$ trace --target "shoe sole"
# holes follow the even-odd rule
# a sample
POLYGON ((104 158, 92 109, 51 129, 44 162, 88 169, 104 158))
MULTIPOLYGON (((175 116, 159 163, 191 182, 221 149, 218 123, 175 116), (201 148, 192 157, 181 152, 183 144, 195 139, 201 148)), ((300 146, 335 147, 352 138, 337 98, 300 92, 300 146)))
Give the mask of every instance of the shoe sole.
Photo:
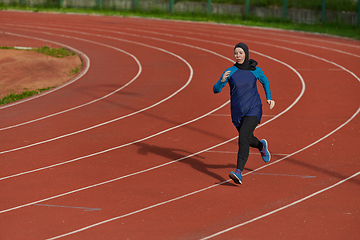
POLYGON ((230 173, 229 176, 236 184, 242 184, 242 182, 234 173, 230 173))
POLYGON ((269 156, 269 160, 268 161, 262 160, 266 163, 270 162, 271 158, 271 155, 268 149, 268 144, 266 140, 264 139, 261 140, 264 141, 266 145, 266 151, 269 156))

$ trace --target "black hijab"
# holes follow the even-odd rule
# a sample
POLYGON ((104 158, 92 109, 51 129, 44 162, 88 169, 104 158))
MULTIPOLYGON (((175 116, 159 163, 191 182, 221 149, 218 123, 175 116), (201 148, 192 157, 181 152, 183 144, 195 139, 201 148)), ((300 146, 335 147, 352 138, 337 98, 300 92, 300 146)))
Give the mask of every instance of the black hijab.
POLYGON ((240 64, 236 63, 233 65, 240 69, 245 70, 256 70, 256 67, 258 63, 255 60, 251 59, 249 61, 249 51, 248 46, 244 43, 239 43, 234 47, 234 51, 238 47, 243 49, 245 53, 245 59, 243 63, 244 64, 240 64))

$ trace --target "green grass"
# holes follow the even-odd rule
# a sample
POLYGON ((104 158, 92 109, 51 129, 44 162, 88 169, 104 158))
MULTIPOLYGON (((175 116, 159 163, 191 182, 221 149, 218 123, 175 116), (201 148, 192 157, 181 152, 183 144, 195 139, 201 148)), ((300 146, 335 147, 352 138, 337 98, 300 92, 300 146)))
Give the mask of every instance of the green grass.
POLYGON ((17 101, 23 99, 37 94, 55 87, 48 87, 46 88, 39 89, 37 90, 29 91, 26 89, 20 94, 12 93, 7 95, 3 98, 0 101, 0 105, 2 105, 17 101))
MULTIPOLYGON (((55 87, 46 87, 48 88, 37 89, 39 90, 28 91, 26 88, 22 93, 18 94, 14 92, 5 96, 4 98, 0 100, 0 105, 6 104, 19 100, 35 95, 55 87)), ((29 50, 25 50, 19 49, 22 51, 34 51, 50 56, 58 58, 61 58, 74 55, 76 54, 64 48, 50 48, 46 46, 44 46, 44 47, 31 49, 29 50)), ((81 64, 80 66, 75 68, 75 69, 70 70, 69 75, 74 75, 78 73, 81 68, 81 64)), ((18 50, 14 47, 0 46, 0 49, 13 49, 18 50)))
MULTIPOLYGON (((219 15, 211 15, 200 13, 175 13, 172 15, 168 12, 158 10, 146 11, 119 10, 103 9, 77 9, 65 8, 37 7, 29 8, 31 7, 20 6, 16 4, 9 6, 5 6, 4 4, 0 4, 0 10, 5 9, 3 10, 11 9, 31 11, 37 12, 41 11, 48 12, 58 12, 65 13, 69 12, 73 13, 90 14, 96 14, 110 16, 135 17, 154 18, 180 20, 183 20, 201 22, 209 22, 251 26, 266 27, 309 32, 326 34, 351 38, 353 39, 360 40, 360 27, 346 25, 342 23, 332 22, 334 23, 319 23, 311 25, 305 24, 294 23, 289 20, 285 20, 280 18, 268 18, 262 19, 252 16, 245 18, 241 16, 219 15)), ((16 101, 42 92, 50 89, 54 87, 50 87, 41 89, 33 91, 28 91, 26 90, 20 94, 12 93, 6 96, 0 101, 0 105, 16 101)), ((60 49, 52 49, 46 46, 42 48, 32 50, 55 57, 64 57, 76 54, 64 48, 60 49)), ((71 70, 69 74, 77 74, 81 67, 77 67, 71 70)), ((0 49, 15 49, 11 47, 0 47, 0 49)), ((212 0, 215 2, 224 0, 212 0)), ((242 0, 231 0, 241 2, 242 0)))
POLYGON ((14 47, 0 46, 0 49, 14 49, 14 47))
MULTIPOLYGON (((357 2, 353 0, 327 0, 325 5, 327 10, 339 11, 356 12, 357 10, 357 2)), ((321 6, 322 2, 321 0, 287 0, 288 9, 289 8, 309 9, 314 10, 321 10, 321 6)), ((272 7, 283 7, 283 0, 250 0, 250 6, 265 7, 267 8, 272 7)), ((212 0, 212 3, 232 4, 239 5, 245 5, 245 0, 212 0)), ((208 0, 180 0, 183 1, 206 2, 208 0)))
POLYGON ((77 67, 74 69, 70 70, 70 75, 76 75, 79 71, 81 67, 80 65, 79 67, 77 67))
POLYGON ((33 50, 46 55, 52 56, 57 58, 61 58, 73 55, 75 55, 75 53, 70 51, 65 48, 50 48, 46 46, 45 46, 41 48, 31 49, 33 50))
POLYGON ((281 18, 267 18, 263 19, 253 16, 249 16, 246 18, 242 16, 224 15, 220 15, 214 14, 210 15, 201 13, 175 13, 172 15, 167 12, 155 11, 150 12, 140 11, 135 12, 133 11, 109 11, 111 10, 93 11, 87 10, 89 14, 97 13, 105 15, 114 16, 120 15, 129 17, 136 16, 151 18, 171 19, 178 20, 183 20, 201 22, 223 23, 228 24, 263 27, 283 29, 325 34, 350 38, 357 40, 360 40, 360 28, 356 26, 352 26, 337 22, 329 23, 321 23, 321 22, 311 25, 307 24, 295 23, 288 19, 285 20, 281 18))
POLYGON ((51 48, 47 46, 41 47, 42 48, 24 49, 18 49, 14 47, 0 46, 0 49, 10 49, 26 51, 35 51, 46 55, 51 56, 58 58, 62 58, 75 55, 75 53, 65 48, 51 48))
MULTIPOLYGON (((142 11, 102 9, 93 8, 89 9, 62 8, 36 7, 29 7, 16 5, 6 6, 3 3, 0 8, 7 9, 12 9, 32 11, 39 12, 39 11, 46 12, 74 13, 89 14, 96 14, 108 16, 139 17, 181 20, 195 21, 200 22, 205 22, 224 23, 238 25, 265 27, 284 29, 317 33, 326 34, 344 37, 360 40, 360 27, 347 25, 339 22, 323 23, 320 22, 312 25, 306 24, 295 23, 288 20, 284 20, 280 18, 268 18, 262 19, 258 17, 250 16, 246 18, 242 16, 209 14, 199 13, 179 13, 175 12, 172 16, 169 12, 154 9, 150 11, 142 11)), ((289 0, 289 5, 291 1, 289 0)))

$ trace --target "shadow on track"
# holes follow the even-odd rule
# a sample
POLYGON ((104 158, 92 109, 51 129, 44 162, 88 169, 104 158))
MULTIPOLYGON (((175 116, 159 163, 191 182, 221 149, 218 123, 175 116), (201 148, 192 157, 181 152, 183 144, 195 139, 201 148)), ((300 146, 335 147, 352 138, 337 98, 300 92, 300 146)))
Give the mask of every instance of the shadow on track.
MULTIPOLYGON (((166 158, 173 161, 177 161, 180 163, 188 164, 190 166, 194 169, 211 177, 219 181, 219 182, 223 182, 227 180, 221 176, 209 170, 210 169, 217 169, 224 168, 235 169, 237 165, 231 164, 222 165, 220 164, 207 164, 198 159, 205 159, 204 157, 196 155, 191 157, 186 157, 192 154, 192 153, 185 150, 178 149, 172 148, 167 148, 151 145, 146 144, 141 142, 133 144, 139 147, 138 153, 142 155, 147 155, 148 153, 152 153, 166 158)), ((234 186, 235 184, 228 183, 230 184, 222 184, 225 185, 229 185, 234 186)))

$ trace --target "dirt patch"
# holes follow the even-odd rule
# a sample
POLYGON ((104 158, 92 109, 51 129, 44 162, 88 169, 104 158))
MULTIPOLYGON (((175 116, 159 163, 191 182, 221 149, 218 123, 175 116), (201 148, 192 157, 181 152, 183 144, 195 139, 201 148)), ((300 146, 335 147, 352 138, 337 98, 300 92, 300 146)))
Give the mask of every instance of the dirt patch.
POLYGON ((33 51, 6 49, 0 49, 0 99, 1 99, 8 94, 13 93, 22 93, 25 88, 30 91, 49 87, 56 87, 69 80, 74 76, 74 70, 82 64, 80 57, 76 55, 60 58, 49 56, 33 51))

